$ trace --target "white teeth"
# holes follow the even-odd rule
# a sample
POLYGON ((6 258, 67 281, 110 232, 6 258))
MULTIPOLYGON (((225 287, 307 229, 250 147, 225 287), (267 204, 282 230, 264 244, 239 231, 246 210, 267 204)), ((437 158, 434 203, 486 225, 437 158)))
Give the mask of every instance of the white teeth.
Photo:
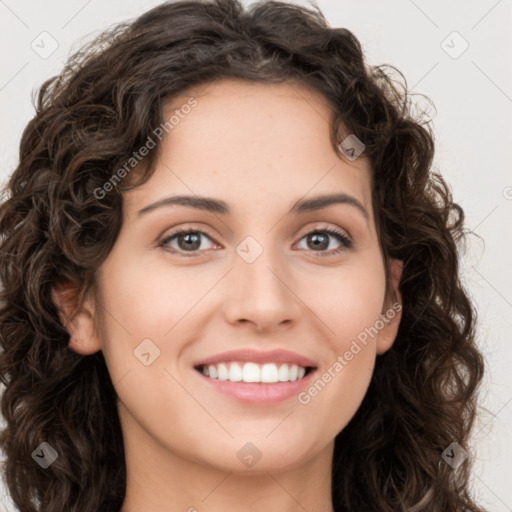
POLYGON ((281 365, 279 369, 278 374, 279 381, 288 381, 289 377, 289 374, 288 365, 281 365))
POLYGON ((270 383, 278 382, 279 381, 278 376, 278 370, 276 365, 271 363, 270 364, 266 364, 262 366, 261 373, 261 382, 270 383))
POLYGON ((304 378, 306 372, 306 368, 295 365, 268 363, 261 365, 251 362, 230 362, 226 363, 213 364, 202 367, 202 372, 205 376, 222 381, 228 380, 233 382, 260 383, 273 383, 293 381, 304 378))
POLYGON ((241 368, 238 364, 234 363, 236 364, 231 364, 230 367, 228 376, 228 380, 232 381, 233 382, 238 382, 242 380, 242 370, 241 368))
POLYGON ((213 378, 217 378, 217 369, 215 365, 209 365, 208 368, 208 376, 212 377, 213 378))
POLYGON ((245 363, 243 366, 243 381, 247 383, 254 382, 260 382, 260 369, 258 365, 254 363, 245 363))
POLYGON ((227 380, 229 375, 227 366, 223 363, 221 363, 217 365, 218 380, 223 380, 221 381, 227 380))

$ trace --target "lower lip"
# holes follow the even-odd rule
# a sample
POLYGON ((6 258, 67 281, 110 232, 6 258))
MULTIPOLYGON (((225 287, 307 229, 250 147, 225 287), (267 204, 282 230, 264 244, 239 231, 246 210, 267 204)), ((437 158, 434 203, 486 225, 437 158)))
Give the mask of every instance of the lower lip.
POLYGON ((233 382, 227 380, 223 381, 205 376, 199 370, 193 370, 201 377, 203 381, 213 389, 242 403, 265 405, 277 403, 289 399, 298 395, 303 389, 309 385, 317 370, 313 370, 307 375, 301 379, 289 382, 269 383, 255 383, 233 382))

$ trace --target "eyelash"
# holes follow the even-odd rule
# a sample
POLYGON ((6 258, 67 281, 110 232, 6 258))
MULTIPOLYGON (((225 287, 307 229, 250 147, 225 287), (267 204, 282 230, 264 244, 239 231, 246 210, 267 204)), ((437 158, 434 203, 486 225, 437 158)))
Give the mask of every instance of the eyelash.
MULTIPOLYGON (((299 240, 299 241, 311 234, 317 233, 328 234, 338 239, 342 244, 339 248, 328 251, 315 251, 322 257, 333 256, 338 254, 353 247, 353 242, 346 234, 333 228, 323 227, 305 233, 299 240)), ((181 229, 167 236, 159 243, 159 247, 169 250, 167 243, 178 236, 192 233, 205 235, 213 241, 215 241, 209 233, 198 229, 188 228, 190 229, 181 229)), ((170 252, 181 255, 185 257, 194 257, 199 250, 197 250, 186 252, 180 250, 172 249, 170 252)))

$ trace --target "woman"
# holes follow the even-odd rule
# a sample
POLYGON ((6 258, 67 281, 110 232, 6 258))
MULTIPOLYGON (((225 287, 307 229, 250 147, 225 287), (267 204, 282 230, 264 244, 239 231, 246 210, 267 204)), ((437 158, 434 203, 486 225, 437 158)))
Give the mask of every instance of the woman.
POLYGON ((4 473, 14 503, 20 510, 75 511, 249 510, 396 511, 481 511, 468 492, 468 442, 484 363, 474 341, 475 311, 459 279, 457 243, 463 235, 464 216, 441 176, 431 171, 434 148, 430 127, 412 117, 406 86, 392 80, 384 67, 368 67, 357 38, 345 29, 329 27, 319 10, 270 1, 245 9, 236 1, 162 3, 133 22, 112 28, 71 59, 62 73, 42 84, 37 113, 22 135, 19 164, 6 187, 7 197, 0 207, 2 303, 0 313, 2 412, 6 422, 0 444, 7 457, 4 473))

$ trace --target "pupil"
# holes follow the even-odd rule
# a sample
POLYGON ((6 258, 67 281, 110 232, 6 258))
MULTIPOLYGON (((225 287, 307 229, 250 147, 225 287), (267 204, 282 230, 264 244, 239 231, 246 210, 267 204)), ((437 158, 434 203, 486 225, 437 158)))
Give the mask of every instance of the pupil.
MULTIPOLYGON (((328 246, 328 240, 326 234, 320 234, 316 233, 308 236, 309 240, 316 249, 326 249, 328 246)), ((196 250, 200 247, 200 237, 192 233, 188 233, 183 235, 180 239, 184 241, 185 248, 196 250)))
POLYGON ((310 240, 314 242, 315 245, 316 243, 316 250, 320 249, 318 248, 322 248, 324 249, 328 247, 328 243, 327 236, 324 234, 313 234, 311 235, 310 236, 310 240), (320 241, 320 245, 323 247, 319 247, 317 242, 319 237, 324 239, 322 245, 322 241, 320 241), (327 240, 327 245, 326 243, 327 240))
POLYGON ((184 248, 192 249, 193 250, 197 249, 200 245, 200 241, 199 238, 200 238, 197 234, 193 234, 189 233, 182 236, 181 240, 186 240, 185 242, 186 244, 190 244, 190 243, 194 246, 186 245, 184 248))

